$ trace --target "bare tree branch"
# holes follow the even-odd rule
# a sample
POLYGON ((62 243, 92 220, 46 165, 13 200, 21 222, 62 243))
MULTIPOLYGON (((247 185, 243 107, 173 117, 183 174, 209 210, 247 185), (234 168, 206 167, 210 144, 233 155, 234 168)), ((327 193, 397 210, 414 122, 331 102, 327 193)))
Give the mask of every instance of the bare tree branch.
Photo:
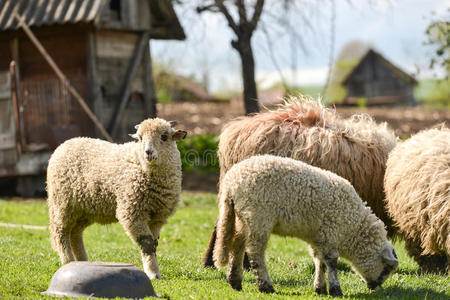
POLYGON ((218 8, 223 14, 227 20, 228 22, 229 27, 232 28, 232 29, 239 38, 240 34, 241 34, 239 28, 226 7, 224 4, 224 0, 214 0, 215 2, 215 4, 218 8))
POLYGON ((266 27, 264 23, 261 23, 261 29, 264 34, 265 37, 267 42, 269 55, 272 61, 272 62, 276 69, 281 79, 283 87, 286 89, 287 85, 287 82, 284 76, 276 58, 274 51, 273 43, 266 27))
MULTIPOLYGON (((277 15, 272 14, 270 11, 266 11, 265 14, 268 17, 270 17, 275 21, 271 22, 266 22, 271 24, 272 28, 272 30, 276 30, 274 24, 278 26, 280 30, 279 34, 280 38, 287 30, 289 34, 297 38, 299 45, 302 50, 304 54, 309 55, 309 52, 306 45, 305 46, 304 40, 301 34, 299 34, 303 31, 299 31, 294 25, 289 22, 282 22, 283 18, 277 15)), ((310 30, 313 31, 313 30, 310 26, 311 24, 307 22, 309 21, 305 19, 305 23, 310 30)), ((272 35, 272 39, 274 39, 276 35, 274 35, 276 34, 272 35)), ((300 13, 299 16, 300 18, 304 18, 303 17, 300 13)))
POLYGON ((244 1, 245 0, 236 0, 236 5, 238 8, 239 15, 240 19, 240 24, 248 23, 247 22, 247 15, 245 6, 244 1))
POLYGON ((255 30, 258 22, 261 16, 263 10, 264 4, 264 0, 257 0, 257 2, 255 5, 253 16, 250 22, 249 21, 250 25, 251 31, 255 30))
POLYGON ((208 4, 210 5, 200 6, 196 7, 196 9, 197 13, 201 13, 205 11, 216 12, 221 12, 215 4, 208 4))

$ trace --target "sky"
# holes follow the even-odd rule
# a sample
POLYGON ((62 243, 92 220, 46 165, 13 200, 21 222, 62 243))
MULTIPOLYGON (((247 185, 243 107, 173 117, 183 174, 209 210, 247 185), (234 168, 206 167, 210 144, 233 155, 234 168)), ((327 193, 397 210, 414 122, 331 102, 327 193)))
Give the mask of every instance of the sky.
MULTIPOLYGON (((295 6, 283 11, 279 0, 266 0, 263 16, 252 40, 252 45, 255 55, 257 86, 263 90, 280 81, 299 86, 312 85, 323 85, 326 81, 330 64, 338 55, 340 50, 346 43, 357 40, 370 44, 380 53, 394 64, 420 79, 443 75, 443 70, 429 70, 428 66, 432 48, 423 44, 426 40, 425 29, 432 19, 443 16, 450 7, 450 0, 334 0, 334 10, 332 0, 295 0, 295 6)), ((237 91, 242 88, 239 55, 230 45, 233 35, 222 14, 204 13, 198 16, 192 5, 176 6, 177 14, 187 36, 185 41, 151 41, 151 48, 154 64, 166 67, 179 74, 194 77, 198 80, 207 84, 209 90, 215 93, 237 91)))

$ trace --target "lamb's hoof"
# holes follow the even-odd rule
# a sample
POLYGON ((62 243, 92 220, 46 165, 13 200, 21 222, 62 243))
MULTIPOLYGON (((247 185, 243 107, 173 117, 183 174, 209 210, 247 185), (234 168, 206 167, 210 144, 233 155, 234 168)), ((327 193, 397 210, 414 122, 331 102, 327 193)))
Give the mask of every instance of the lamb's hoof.
POLYGON ((343 295, 343 294, 339 286, 335 287, 330 287, 329 293, 331 296, 338 297, 342 297, 343 295))
POLYGON ((234 282, 233 281, 229 282, 229 283, 232 288, 233 289, 237 291, 241 291, 242 289, 242 283, 240 282, 234 282))
POLYGON ((153 280, 157 279, 161 279, 161 277, 160 273, 154 273, 150 274, 147 274, 150 279, 153 280))
POLYGON ((243 264, 244 270, 249 271, 251 271, 251 266, 247 253, 244 254, 244 259, 243 264))
POLYGON ((227 278, 227 281, 234 290, 241 291, 242 289, 242 279, 232 278, 234 279, 227 278))
POLYGON ((260 292, 267 293, 274 293, 275 291, 272 285, 267 283, 263 283, 258 286, 260 292))
POLYGON ((326 295, 328 294, 327 287, 325 286, 321 286, 323 287, 314 288, 314 292, 315 292, 320 295, 326 295))
POLYGON ((202 264, 204 268, 208 268, 215 269, 214 261, 213 261, 212 257, 206 256, 204 259, 202 264))

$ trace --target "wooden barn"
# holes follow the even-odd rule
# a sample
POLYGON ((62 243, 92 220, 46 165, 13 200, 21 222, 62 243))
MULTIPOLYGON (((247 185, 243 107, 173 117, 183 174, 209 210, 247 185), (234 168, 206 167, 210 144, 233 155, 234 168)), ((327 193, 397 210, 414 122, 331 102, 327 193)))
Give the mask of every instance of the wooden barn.
POLYGON ((43 189, 43 180, 49 156, 56 147, 67 139, 77 136, 103 137, 97 125, 101 123, 115 142, 129 140, 127 134, 134 130, 134 126, 145 118, 156 115, 156 111, 149 43, 149 39, 184 39, 185 35, 175 13, 170 0, 0 0, 0 178, 17 178, 19 193, 26 195, 32 195, 38 182, 43 189), (29 27, 70 83, 78 92, 99 122, 93 122, 58 77, 24 31, 24 27, 29 27), (13 59, 16 64, 14 77, 10 76, 10 63, 13 59))
POLYGON ((365 55, 360 59, 358 63, 342 82, 347 91, 347 95, 342 103, 344 105, 356 105, 359 101, 363 101, 366 106, 380 105, 396 106, 403 105, 414 105, 415 101, 413 93, 413 89, 417 82, 414 78, 402 70, 395 66, 380 54, 372 49, 369 49, 365 55))

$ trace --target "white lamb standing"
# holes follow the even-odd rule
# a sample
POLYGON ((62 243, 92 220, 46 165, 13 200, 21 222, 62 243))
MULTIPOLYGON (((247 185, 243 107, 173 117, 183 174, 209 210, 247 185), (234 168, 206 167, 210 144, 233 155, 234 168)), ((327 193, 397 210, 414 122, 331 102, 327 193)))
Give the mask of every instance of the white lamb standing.
POLYGON ((334 296, 342 295, 337 273, 337 261, 340 256, 350 261, 355 271, 366 281, 369 288, 374 289, 383 283, 398 266, 398 262, 393 246, 387 239, 384 225, 363 202, 349 182, 333 173, 290 158, 285 158, 268 155, 250 157, 235 165, 227 172, 222 183, 219 205, 218 235, 214 253, 216 267, 224 267, 228 262, 227 280, 233 289, 241 290, 242 286, 244 250, 248 253, 250 264, 261 292, 275 292, 267 271, 264 255, 271 232, 279 235, 297 237, 308 243, 315 265, 314 291, 320 294, 327 294, 327 288, 324 272, 328 269, 329 293, 334 296))
POLYGON ((47 171, 47 184, 51 239, 53 247, 58 253, 63 264, 76 260, 88 260, 82 237, 83 229, 94 223, 106 224, 119 221, 129 237, 140 246, 144 270, 150 279, 161 278, 155 254, 161 227, 174 212, 179 201, 182 176, 180 155, 175 142, 185 138, 187 132, 171 128, 173 123, 158 118, 145 120, 136 126, 137 132, 131 136, 139 141, 122 144, 116 144, 97 139, 87 138, 73 138, 60 145, 51 156, 47 171))

